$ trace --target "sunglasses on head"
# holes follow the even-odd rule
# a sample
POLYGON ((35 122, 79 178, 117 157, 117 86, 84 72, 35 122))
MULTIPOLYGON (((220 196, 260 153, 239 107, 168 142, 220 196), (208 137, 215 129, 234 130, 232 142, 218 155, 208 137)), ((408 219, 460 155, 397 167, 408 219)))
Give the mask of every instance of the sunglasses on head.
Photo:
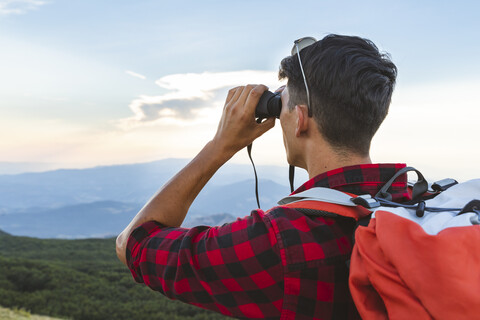
POLYGON ((312 111, 310 106, 311 104, 309 92, 309 87, 308 87, 303 67, 300 54, 300 51, 305 48, 313 44, 317 41, 315 38, 311 37, 304 37, 294 41, 294 45, 291 51, 292 56, 296 54, 298 55, 298 58, 306 90, 307 98, 307 105, 308 113, 309 117, 312 117, 312 111))

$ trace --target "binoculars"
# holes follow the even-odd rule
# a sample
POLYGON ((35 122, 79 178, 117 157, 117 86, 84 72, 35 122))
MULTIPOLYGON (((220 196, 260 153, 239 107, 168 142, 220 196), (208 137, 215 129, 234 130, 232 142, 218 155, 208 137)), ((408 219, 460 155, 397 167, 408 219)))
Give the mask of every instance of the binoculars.
POLYGON ((280 118, 281 108, 282 110, 281 92, 273 93, 269 91, 265 91, 262 95, 256 107, 255 113, 255 117, 259 120, 273 117, 280 118))

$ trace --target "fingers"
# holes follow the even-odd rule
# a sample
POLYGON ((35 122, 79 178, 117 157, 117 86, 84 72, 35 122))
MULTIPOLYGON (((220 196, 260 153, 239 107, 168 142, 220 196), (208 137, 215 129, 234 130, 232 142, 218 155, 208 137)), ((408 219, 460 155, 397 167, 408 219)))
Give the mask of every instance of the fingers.
POLYGON ((239 86, 229 90, 224 108, 226 108, 233 105, 238 99, 242 93, 244 89, 244 87, 243 86, 239 86))
POLYGON ((230 89, 227 96, 225 105, 231 100, 235 93, 238 87, 236 87, 231 89, 230 89))
POLYGON ((247 88, 247 94, 245 104, 245 113, 252 116, 255 114, 255 109, 263 93, 268 90, 268 87, 264 85, 248 85, 247 88))
POLYGON ((233 88, 229 91, 226 101, 225 107, 232 107, 236 106, 243 109, 244 112, 249 115, 253 115, 255 113, 255 109, 262 95, 269 88, 264 85, 254 85, 250 84, 246 86, 241 86, 233 88))

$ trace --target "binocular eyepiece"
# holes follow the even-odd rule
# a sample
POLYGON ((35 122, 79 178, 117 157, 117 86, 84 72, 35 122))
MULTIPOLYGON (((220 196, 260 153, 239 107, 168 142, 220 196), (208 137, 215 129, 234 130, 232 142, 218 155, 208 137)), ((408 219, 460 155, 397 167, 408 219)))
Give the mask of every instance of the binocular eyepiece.
POLYGON ((281 96, 281 92, 273 93, 269 91, 265 91, 262 95, 256 107, 255 113, 255 117, 259 120, 274 117, 279 118, 281 111, 282 107, 281 96))

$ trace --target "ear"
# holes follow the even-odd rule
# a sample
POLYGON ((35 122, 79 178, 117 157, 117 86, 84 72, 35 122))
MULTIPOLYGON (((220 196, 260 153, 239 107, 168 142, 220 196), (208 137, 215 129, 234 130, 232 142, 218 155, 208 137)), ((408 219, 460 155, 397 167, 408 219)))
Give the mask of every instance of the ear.
POLYGON ((295 134, 297 138, 298 137, 307 131, 308 131, 309 125, 308 109, 307 109, 306 105, 297 105, 295 106, 295 110, 297 117, 297 122, 295 130, 295 134))

